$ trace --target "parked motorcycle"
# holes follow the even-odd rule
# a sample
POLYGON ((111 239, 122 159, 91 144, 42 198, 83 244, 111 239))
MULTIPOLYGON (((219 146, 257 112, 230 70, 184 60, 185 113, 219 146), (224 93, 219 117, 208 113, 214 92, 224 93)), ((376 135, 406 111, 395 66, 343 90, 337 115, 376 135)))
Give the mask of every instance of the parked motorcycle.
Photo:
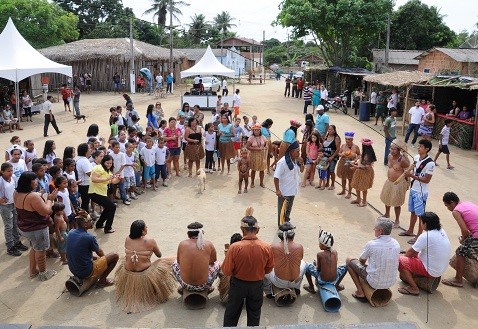
POLYGON ((338 109, 341 111, 345 114, 347 114, 348 110, 347 106, 348 90, 345 90, 343 94, 336 96, 332 98, 328 98, 325 105, 326 111, 333 109, 334 109, 336 113, 338 109))

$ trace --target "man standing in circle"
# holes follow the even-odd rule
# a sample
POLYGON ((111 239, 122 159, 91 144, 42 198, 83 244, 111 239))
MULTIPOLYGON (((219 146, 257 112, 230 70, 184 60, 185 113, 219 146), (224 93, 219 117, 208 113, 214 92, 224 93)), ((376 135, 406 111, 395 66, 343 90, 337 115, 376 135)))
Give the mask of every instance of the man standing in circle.
POLYGON ((418 135, 418 130, 422 121, 423 116, 425 116, 425 112, 421 106, 420 108, 420 103, 416 102, 415 106, 409 109, 409 123, 407 131, 405 137, 405 143, 408 143, 409 138, 412 131, 413 131, 414 135, 412 141, 412 147, 415 147, 415 145, 418 135))
POLYGON ((221 85, 222 89, 222 96, 228 96, 228 93, 227 82, 226 78, 223 78, 221 85))
POLYGON ((231 245, 228 250, 222 266, 222 271, 224 275, 231 277, 228 299, 224 316, 223 327, 232 327, 237 326, 243 307, 245 298, 247 317, 247 326, 259 326, 262 306, 263 302, 263 280, 266 274, 271 272, 274 266, 272 250, 269 244, 258 239, 257 235, 260 229, 257 220, 252 216, 253 212, 252 206, 246 210, 246 215, 241 221, 241 229, 243 236, 242 240, 231 245))
POLYGON ((168 91, 171 95, 172 93, 172 87, 174 80, 173 74, 171 71, 171 73, 167 75, 166 79, 167 87, 166 93, 168 93, 168 91))
POLYGON ((48 137, 48 130, 50 123, 58 134, 61 134, 62 130, 61 132, 58 127, 54 116, 52 112, 52 104, 51 102, 52 96, 47 96, 47 99, 43 104, 41 112, 44 114, 44 137, 48 137))
POLYGON ((389 115, 386 119, 384 123, 383 129, 385 137, 385 142, 384 161, 384 165, 388 165, 388 156, 390 153, 390 147, 392 142, 396 137, 396 120, 395 118, 397 114, 397 109, 395 108, 391 108, 390 111, 389 115))

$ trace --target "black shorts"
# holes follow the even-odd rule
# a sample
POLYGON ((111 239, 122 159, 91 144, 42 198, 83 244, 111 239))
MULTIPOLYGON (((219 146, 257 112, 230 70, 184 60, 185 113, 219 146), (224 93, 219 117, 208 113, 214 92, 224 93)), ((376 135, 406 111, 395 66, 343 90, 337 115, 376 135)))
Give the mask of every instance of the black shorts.
POLYGON ((448 146, 449 145, 443 145, 439 146, 439 151, 445 154, 450 154, 450 152, 448 146))

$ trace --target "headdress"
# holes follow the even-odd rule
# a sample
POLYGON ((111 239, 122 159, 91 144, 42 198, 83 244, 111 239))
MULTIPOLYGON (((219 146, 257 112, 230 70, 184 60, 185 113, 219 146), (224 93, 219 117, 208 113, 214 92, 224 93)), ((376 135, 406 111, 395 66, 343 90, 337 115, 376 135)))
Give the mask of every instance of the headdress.
POLYGON ((391 143, 398 147, 401 151, 406 152, 407 152, 407 144, 405 142, 398 139, 394 139, 391 143))
POLYGON ((355 132, 350 131, 346 131, 344 135, 345 135, 345 138, 353 138, 355 134, 355 132))
POLYGON ((248 217, 254 217, 252 216, 253 212, 253 207, 248 207, 245 212, 245 216, 241 221, 241 228, 255 228, 259 229, 259 226, 257 221, 256 219, 256 223, 252 226, 251 226, 246 222, 243 220, 248 217))
POLYGON ((297 128, 301 126, 301 124, 298 120, 294 119, 291 119, 290 122, 290 126, 292 126, 297 127, 297 128))
POLYGON ((259 130, 263 127, 259 124, 257 123, 253 125, 251 129, 253 130, 257 130, 258 129, 259 130))
POLYGON ((290 254, 288 247, 288 236, 294 234, 294 230, 296 227, 292 224, 289 222, 285 222, 285 223, 279 226, 279 231, 278 233, 282 235, 284 244, 284 251, 286 255, 290 254))
POLYGON ((333 244, 333 237, 331 233, 324 231, 319 227, 319 233, 318 238, 319 242, 328 248, 331 248, 333 244))
POLYGON ((285 160, 287 165, 290 171, 291 170, 294 168, 294 165, 290 156, 290 152, 291 150, 299 148, 299 144, 297 141, 293 141, 295 142, 291 144, 290 145, 287 150, 285 154, 285 160))
POLYGON ((204 244, 205 246, 204 239, 204 232, 201 227, 198 229, 188 229, 188 232, 198 232, 197 240, 196 245, 197 243, 197 248, 201 250, 204 249, 204 244))
POLYGON ((360 142, 363 144, 361 145, 370 146, 374 143, 373 142, 371 139, 365 138, 361 138, 360 142))

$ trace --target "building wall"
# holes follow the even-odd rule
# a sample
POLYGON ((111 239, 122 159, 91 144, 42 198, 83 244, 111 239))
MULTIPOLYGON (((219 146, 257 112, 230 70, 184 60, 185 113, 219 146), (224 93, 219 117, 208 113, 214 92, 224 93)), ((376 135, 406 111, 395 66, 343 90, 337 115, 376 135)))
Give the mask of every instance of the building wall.
MULTIPOLYGON (((456 61, 447 55, 439 51, 434 51, 419 60, 418 70, 423 72, 428 69, 430 74, 449 73, 456 73, 462 75, 469 75, 468 67, 468 63, 463 63, 456 61)), ((475 72, 470 72, 470 75, 476 75, 478 72, 476 72, 476 63, 471 63, 474 67, 474 71, 471 66, 470 68, 475 72)))

